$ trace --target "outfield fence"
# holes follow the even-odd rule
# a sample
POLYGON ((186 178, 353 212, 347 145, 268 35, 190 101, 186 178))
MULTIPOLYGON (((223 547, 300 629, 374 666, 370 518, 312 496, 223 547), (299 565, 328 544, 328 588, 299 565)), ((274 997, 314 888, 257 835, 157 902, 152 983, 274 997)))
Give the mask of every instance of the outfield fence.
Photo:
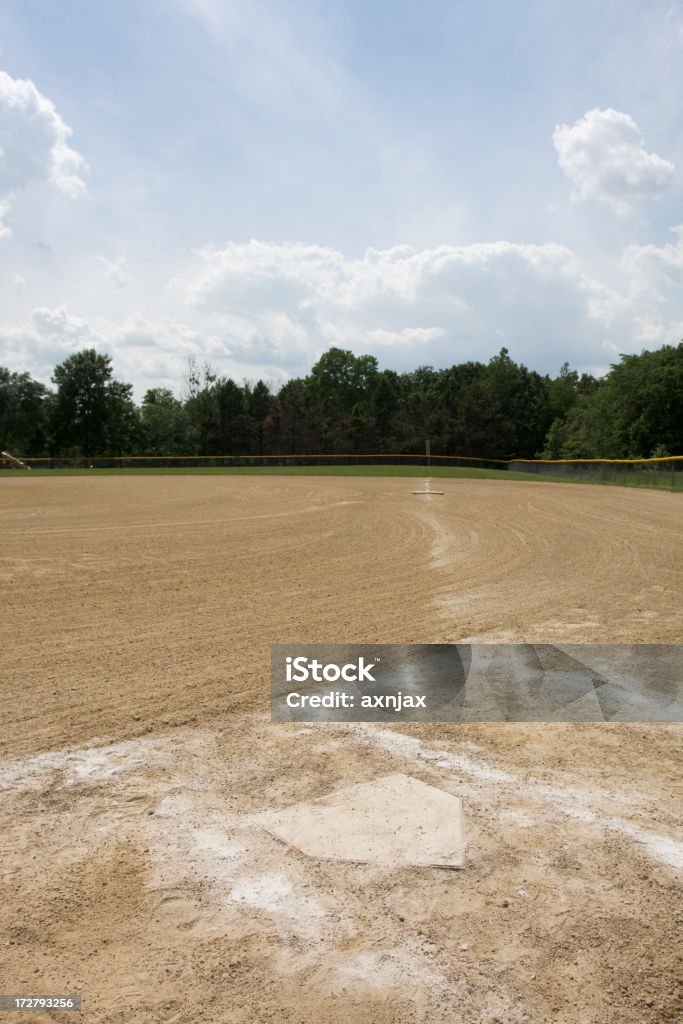
MULTIPOLYGON (((279 467, 352 466, 412 466, 426 468, 467 468, 505 471, 559 481, 617 485, 683 491, 683 455, 644 459, 573 459, 546 460, 516 459, 506 460, 457 455, 375 453, 370 454, 335 454, 219 455, 83 457, 23 458, 24 466, 35 469, 183 469, 200 468, 227 469, 279 467)), ((11 463, 5 462, 5 468, 9 468, 11 463)))
POLYGON ((597 459, 555 460, 511 460, 507 465, 508 470, 533 474, 548 479, 571 482, 599 483, 683 491, 683 456, 643 459, 619 460, 597 459))
POLYGON ((367 454, 344 453, 340 454, 214 455, 93 457, 89 459, 84 457, 26 458, 22 461, 31 468, 110 468, 251 468, 273 466, 289 467, 306 466, 402 465, 425 466, 446 465, 454 467, 469 467, 505 470, 508 464, 503 460, 461 456, 378 453, 367 454))

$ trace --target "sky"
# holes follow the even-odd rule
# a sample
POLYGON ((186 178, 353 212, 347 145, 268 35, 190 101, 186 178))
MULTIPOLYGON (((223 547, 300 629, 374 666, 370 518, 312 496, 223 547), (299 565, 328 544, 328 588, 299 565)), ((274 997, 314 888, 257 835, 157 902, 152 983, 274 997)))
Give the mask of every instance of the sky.
POLYGON ((239 381, 263 379, 273 386, 305 373, 331 345, 377 356, 381 367, 400 371, 492 358, 504 345, 514 359, 544 373, 556 373, 563 363, 601 375, 621 354, 680 342, 683 331, 683 0, 523 0, 412 0, 116 0, 6 0, 0 10, 0 364, 49 383, 55 365, 85 346, 110 354, 117 378, 133 383, 138 401, 154 386, 181 393, 189 359, 239 381))

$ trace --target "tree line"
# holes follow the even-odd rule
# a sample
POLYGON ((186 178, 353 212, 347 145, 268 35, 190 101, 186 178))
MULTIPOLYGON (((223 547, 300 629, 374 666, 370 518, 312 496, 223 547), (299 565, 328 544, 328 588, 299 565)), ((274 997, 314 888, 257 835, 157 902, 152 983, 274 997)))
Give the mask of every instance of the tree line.
POLYGON ((333 347, 323 354, 305 377, 289 380, 275 391, 262 380, 240 383, 218 374, 210 365, 187 364, 182 399, 163 387, 149 389, 138 406, 133 399, 133 386, 115 378, 111 358, 91 348, 72 354, 53 370, 53 389, 23 373, 0 367, 0 448, 25 457, 60 457, 388 453, 419 454, 429 437, 433 454, 460 454, 495 459, 532 458, 632 458, 683 453, 683 347, 683 343, 622 357, 603 378, 576 372, 565 363, 555 376, 543 375, 515 362, 505 347, 486 363, 470 361, 439 370, 424 365, 406 374, 380 369, 376 358, 333 347))

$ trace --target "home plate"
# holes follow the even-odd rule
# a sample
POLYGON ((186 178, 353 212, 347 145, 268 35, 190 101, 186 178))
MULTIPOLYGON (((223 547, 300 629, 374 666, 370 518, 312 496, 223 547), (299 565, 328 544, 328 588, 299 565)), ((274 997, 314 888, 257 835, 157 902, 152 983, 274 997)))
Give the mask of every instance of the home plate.
POLYGON ((380 864, 393 868, 399 866, 426 866, 455 869, 465 866, 465 846, 461 799, 404 774, 392 774, 369 782, 351 786, 310 802, 298 804, 284 810, 259 815, 259 821, 267 831, 308 856, 318 859, 380 864))

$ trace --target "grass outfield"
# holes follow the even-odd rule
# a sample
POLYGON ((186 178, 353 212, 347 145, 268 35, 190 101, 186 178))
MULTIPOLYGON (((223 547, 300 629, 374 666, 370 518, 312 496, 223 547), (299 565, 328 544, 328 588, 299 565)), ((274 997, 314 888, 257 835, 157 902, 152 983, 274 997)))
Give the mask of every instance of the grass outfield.
MULTIPOLYGON (((326 477, 336 476, 351 477, 459 478, 556 483, 623 487, 675 491, 683 491, 683 472, 676 474, 675 482, 669 473, 653 479, 648 475, 642 481, 634 475, 615 479, 571 477, 565 474, 538 473, 465 467, 398 465, 362 465, 259 466, 229 466, 153 467, 79 468, 31 469, 31 476, 92 476, 111 475, 115 476, 172 475, 238 475, 267 476, 272 475, 326 477)), ((7 474, 22 473, 17 470, 7 474)))
POLYGON ((538 475, 504 470, 498 470, 433 466, 429 467, 393 465, 317 465, 313 466, 205 467, 149 467, 32 469, 31 476, 156 475, 259 475, 350 476, 373 476, 427 478, 472 478, 502 480, 518 480, 539 481, 538 475))

